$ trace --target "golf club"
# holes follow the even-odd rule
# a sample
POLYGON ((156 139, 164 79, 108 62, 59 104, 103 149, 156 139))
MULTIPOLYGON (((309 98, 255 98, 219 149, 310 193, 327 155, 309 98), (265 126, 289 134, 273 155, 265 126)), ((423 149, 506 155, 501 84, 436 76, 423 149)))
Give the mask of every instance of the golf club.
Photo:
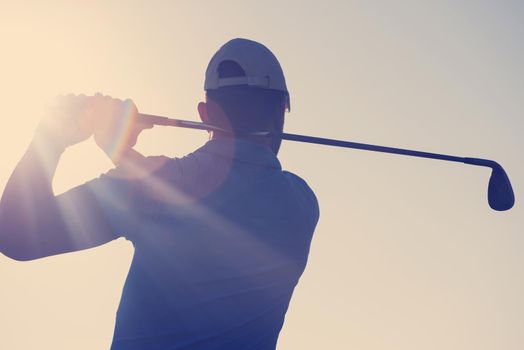
POLYGON ((211 131, 218 131, 231 133, 244 134, 255 136, 268 136, 279 137, 285 140, 317 144, 379 152, 433 159, 463 163, 477 166, 488 167, 492 170, 488 186, 488 202, 491 208, 497 211, 503 211, 511 209, 514 204, 514 195, 510 181, 502 166, 495 161, 477 158, 462 157, 433 153, 404 149, 338 140, 294 134, 286 133, 281 133, 277 134, 265 131, 259 132, 251 132, 239 130, 228 130, 208 124, 147 114, 138 114, 144 123, 158 125, 171 126, 211 131))

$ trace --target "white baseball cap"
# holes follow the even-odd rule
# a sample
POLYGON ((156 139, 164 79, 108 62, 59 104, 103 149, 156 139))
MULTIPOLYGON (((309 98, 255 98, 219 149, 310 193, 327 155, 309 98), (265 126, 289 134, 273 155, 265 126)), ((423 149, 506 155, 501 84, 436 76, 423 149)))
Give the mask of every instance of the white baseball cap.
POLYGON ((257 42, 247 39, 237 38, 231 40, 226 43, 214 54, 209 63, 206 71, 204 87, 205 91, 218 89, 222 87, 235 86, 247 86, 280 91, 285 92, 287 99, 287 108, 290 109, 289 94, 287 88, 283 71, 275 55, 265 46, 257 42), (218 70, 220 64, 225 61, 232 61, 239 65, 245 72, 245 76, 220 78, 218 70))

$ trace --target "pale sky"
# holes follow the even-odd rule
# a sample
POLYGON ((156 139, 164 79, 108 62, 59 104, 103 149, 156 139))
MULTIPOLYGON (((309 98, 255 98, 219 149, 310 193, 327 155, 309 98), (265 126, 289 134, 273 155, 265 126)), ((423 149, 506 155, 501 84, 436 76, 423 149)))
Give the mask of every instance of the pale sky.
MULTIPOLYGON (((120 98, 132 98, 142 112, 197 120, 196 105, 203 97, 204 70, 212 54, 227 40, 240 36, 263 42, 277 55, 285 72, 293 106, 285 127, 291 132, 435 152, 492 159, 503 165, 512 181, 516 199, 515 208, 504 213, 490 210, 486 198, 489 170, 459 164, 311 145, 284 143, 280 156, 284 168, 302 176, 317 193, 322 214, 314 237, 308 265, 294 294, 277 349, 442 350, 521 350, 524 343, 524 210, 521 202, 524 191, 524 65, 524 4, 520 1, 180 1, 55 1, 0 1, 0 97, 2 104, 0 139, 0 190, 27 146, 38 121, 53 96, 67 92, 92 94, 98 91, 120 98)), ((0 256, 0 349, 109 349, 116 309, 132 254, 132 244, 122 239, 95 249, 22 263, 0 256)), ((59 193, 109 170, 110 163, 91 141, 71 148, 63 157, 53 185, 59 193)), ((205 142, 206 133, 157 127, 143 134, 137 148, 144 153, 182 156, 205 142)))

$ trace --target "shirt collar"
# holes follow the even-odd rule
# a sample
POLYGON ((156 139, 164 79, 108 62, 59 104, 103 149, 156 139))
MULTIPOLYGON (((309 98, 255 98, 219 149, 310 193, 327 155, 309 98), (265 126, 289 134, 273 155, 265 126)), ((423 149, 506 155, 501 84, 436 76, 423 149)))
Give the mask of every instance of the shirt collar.
POLYGON ((276 156, 268 146, 244 140, 234 139, 213 139, 208 141, 205 145, 198 149, 197 152, 204 152, 239 161, 263 166, 281 169, 281 165, 276 156))

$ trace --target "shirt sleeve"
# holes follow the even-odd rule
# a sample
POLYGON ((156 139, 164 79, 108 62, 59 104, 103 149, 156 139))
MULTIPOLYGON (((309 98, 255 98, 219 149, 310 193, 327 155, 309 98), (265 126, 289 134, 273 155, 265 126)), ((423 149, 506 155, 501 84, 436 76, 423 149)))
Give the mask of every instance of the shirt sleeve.
MULTIPOLYGON (((119 238, 128 230, 130 215, 128 205, 128 199, 134 192, 132 184, 126 181, 116 180, 106 175, 102 175, 98 178, 76 187, 56 197, 55 201, 60 219, 62 231, 68 232, 68 236, 71 241, 71 248, 67 249, 72 251, 87 248, 119 238)), ((53 227, 48 227, 45 231, 52 231, 53 227)))
POLYGON ((168 158, 164 157, 148 157, 133 169, 118 167, 99 177, 57 196, 57 200, 63 216, 70 222, 70 226, 74 226, 78 230, 86 232, 79 232, 80 235, 88 236, 96 232, 104 235, 108 238, 116 239, 120 237, 131 239, 140 222, 148 212, 150 199, 145 194, 145 190, 157 170, 163 166, 168 158))

